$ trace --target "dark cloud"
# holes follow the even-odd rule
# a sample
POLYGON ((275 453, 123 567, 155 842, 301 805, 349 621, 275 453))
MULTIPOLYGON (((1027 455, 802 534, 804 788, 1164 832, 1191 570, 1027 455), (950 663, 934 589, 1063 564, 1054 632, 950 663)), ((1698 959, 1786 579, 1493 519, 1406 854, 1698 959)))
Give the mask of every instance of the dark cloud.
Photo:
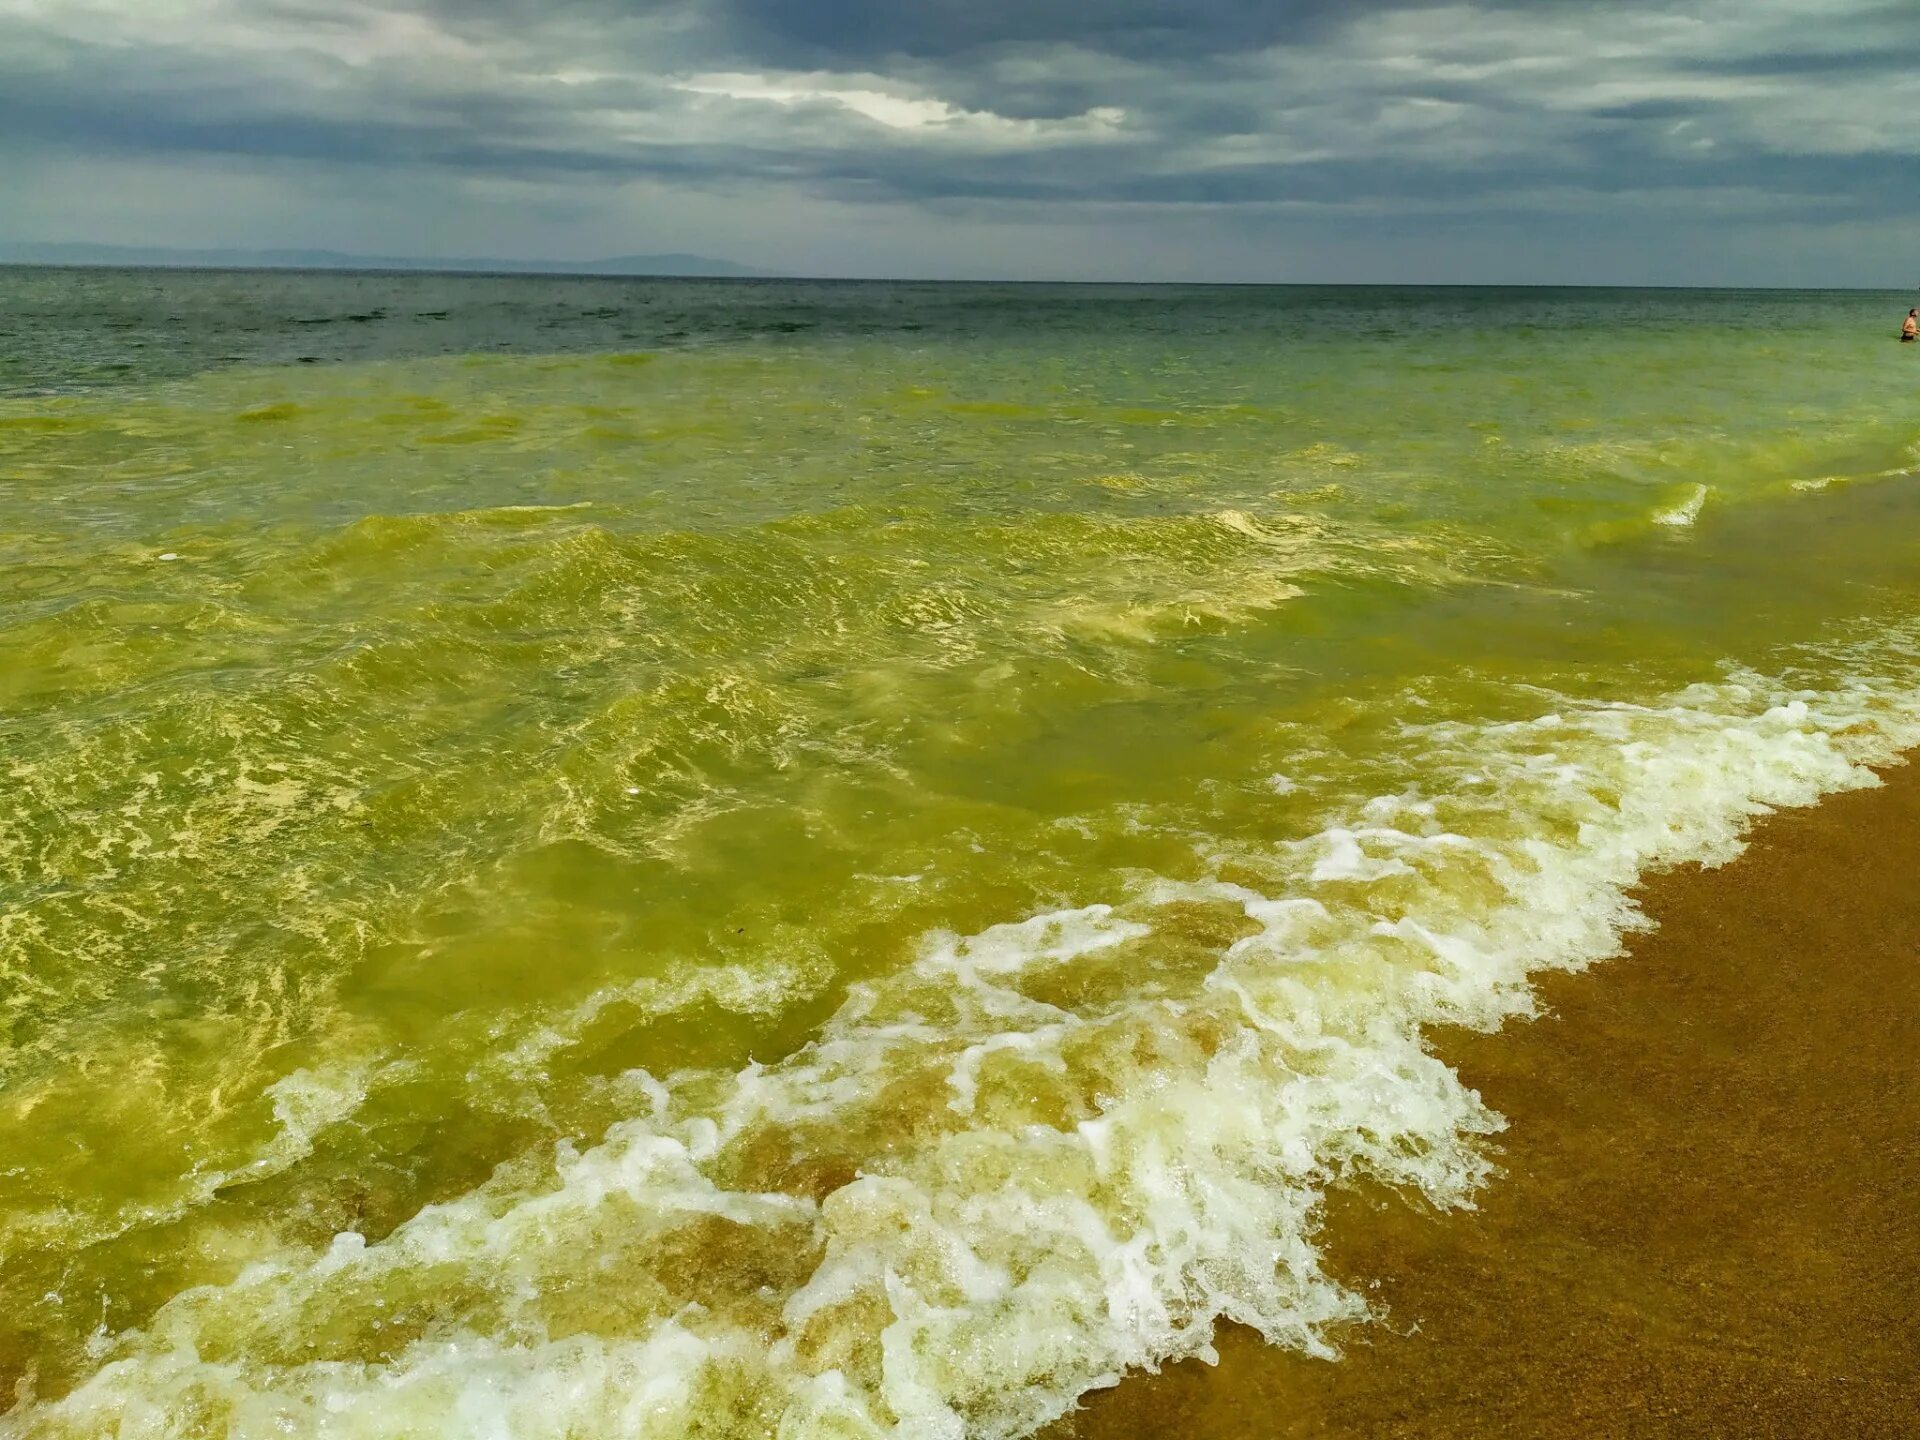
MULTIPOLYGON (((709 54, 742 62, 809 68, 864 66, 887 60, 959 60, 1039 46, 1067 46, 1138 59, 1214 55, 1285 43, 1299 43, 1373 9, 1392 8, 1382 0, 1021 0, 710 0, 705 5, 662 0, 422 0, 423 6, 450 25, 462 29, 591 24, 615 31, 632 22, 668 22, 684 33, 696 32, 709 54)), ((305 7, 307 0, 289 0, 284 8, 305 7)))
MULTIPOLYGON (((1738 76, 1785 77, 1832 77, 1844 83, 1864 81, 1881 75, 1911 75, 1920 69, 1920 37, 1873 50, 1820 51, 1783 51, 1723 58, 1705 55, 1695 62, 1699 73, 1738 76)), ((1920 29, 1920 13, 1912 17, 1916 27, 1920 29)))
POLYGON ((1330 24, 1352 19, 1370 7, 1364 0, 1030 0, 1012 5, 974 0, 924 0, 906 5, 896 0, 818 0, 798 5, 781 0, 730 0, 728 29, 745 43, 752 58, 781 63, 834 64, 849 61, 866 64, 893 57, 949 59, 1036 45, 1067 45, 1134 59, 1206 56, 1305 41, 1330 24))

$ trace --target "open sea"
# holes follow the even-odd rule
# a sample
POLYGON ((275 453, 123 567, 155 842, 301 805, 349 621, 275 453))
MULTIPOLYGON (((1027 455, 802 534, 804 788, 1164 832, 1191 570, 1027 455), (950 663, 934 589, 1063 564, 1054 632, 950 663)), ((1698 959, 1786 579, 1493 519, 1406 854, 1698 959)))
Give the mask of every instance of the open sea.
POLYGON ((1423 1030, 1530 1013, 1529 976, 1614 954, 1645 872, 1732 856, 1754 816, 1857 785, 1920 736, 1920 349, 1894 343, 1907 296, 1863 293, 1021 286, 0 269, 0 1399, 2 1436, 1012 1440, 1136 1368, 1206 1352, 1222 1319, 1313 1352, 1368 1306, 1323 1270, 1322 1196, 1361 1183, 1445 1208, 1499 1182, 1487 1146, 1503 1122, 1424 1045, 1423 1030))

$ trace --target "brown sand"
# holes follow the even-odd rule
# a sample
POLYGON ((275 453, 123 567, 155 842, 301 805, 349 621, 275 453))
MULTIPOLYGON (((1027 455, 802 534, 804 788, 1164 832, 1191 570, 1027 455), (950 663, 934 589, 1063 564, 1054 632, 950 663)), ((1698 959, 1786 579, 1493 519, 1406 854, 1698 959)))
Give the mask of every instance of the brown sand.
POLYGON ((1339 1336, 1346 1356, 1333 1364, 1267 1348, 1247 1332, 1223 1333, 1218 1368, 1191 1362, 1096 1395, 1049 1440, 1119 1440, 1123 1437, 1792 1437, 1796 1440, 1920 1440, 1920 766, 1889 772, 1888 785, 1768 819, 1743 857, 1718 871, 1686 870, 1649 881, 1642 899, 1660 929, 1632 941, 1627 957, 1543 984, 1548 1018, 1489 1035, 1438 1034, 1438 1049, 1511 1123, 1496 1152, 1503 1170, 1473 1212, 1441 1215, 1384 1197, 1336 1197, 1327 1224, 1333 1270, 1384 1306, 1386 1322, 1339 1336))

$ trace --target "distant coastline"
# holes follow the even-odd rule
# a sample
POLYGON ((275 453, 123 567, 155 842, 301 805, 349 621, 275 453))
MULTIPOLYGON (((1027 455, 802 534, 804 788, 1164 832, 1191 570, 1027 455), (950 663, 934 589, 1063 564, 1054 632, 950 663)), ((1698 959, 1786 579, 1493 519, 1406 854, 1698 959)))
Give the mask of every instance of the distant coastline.
POLYGON ((582 261, 488 257, 431 257, 382 255, 324 250, 142 247, 86 243, 10 242, 0 238, 0 267, 259 270, 625 278, 729 278, 853 284, 1028 285, 1083 288, 1305 290, 1443 292, 1581 292, 1798 294, 1884 294, 1908 305, 1908 287, 1893 284, 1809 286, 1532 281, 1505 283, 1379 279, 1366 281, 1256 278, 1197 279, 1146 276, 1090 278, 1045 276, 886 274, 823 274, 802 270, 759 269, 722 258, 683 252, 614 256, 582 261))
POLYGON ((778 272, 756 269, 725 259, 680 252, 606 257, 587 261, 517 260, 492 257, 417 257, 357 254, 323 249, 193 249, 77 243, 0 243, 0 264, 65 266, 382 271, 607 276, 680 276, 718 278, 782 278, 778 272))

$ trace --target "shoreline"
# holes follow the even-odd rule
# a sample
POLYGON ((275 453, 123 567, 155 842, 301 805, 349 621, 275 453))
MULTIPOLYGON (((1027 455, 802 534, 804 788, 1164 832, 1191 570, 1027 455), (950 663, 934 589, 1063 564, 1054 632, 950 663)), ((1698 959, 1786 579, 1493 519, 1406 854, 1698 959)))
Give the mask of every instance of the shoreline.
POLYGON ((1628 937, 1623 954, 1580 973, 1539 978, 1540 1019, 1512 1021, 1496 1034, 1437 1031, 1433 1048, 1510 1123, 1489 1147, 1499 1169, 1472 1211, 1443 1214, 1401 1196, 1344 1191, 1328 1197, 1328 1270, 1369 1298, 1378 1319, 1331 1335, 1343 1357, 1332 1363, 1265 1346, 1252 1331, 1222 1328, 1217 1368, 1191 1360, 1084 1397, 1082 1409, 1044 1432, 1048 1440, 1133 1440, 1137 1437, 1581 1437, 1609 1436, 1890 1437, 1920 1434, 1920 1077, 1914 1070, 1920 995, 1920 766, 1883 771, 1883 784, 1761 819, 1741 857, 1713 871, 1689 866, 1645 880, 1636 895, 1657 929, 1628 937))

